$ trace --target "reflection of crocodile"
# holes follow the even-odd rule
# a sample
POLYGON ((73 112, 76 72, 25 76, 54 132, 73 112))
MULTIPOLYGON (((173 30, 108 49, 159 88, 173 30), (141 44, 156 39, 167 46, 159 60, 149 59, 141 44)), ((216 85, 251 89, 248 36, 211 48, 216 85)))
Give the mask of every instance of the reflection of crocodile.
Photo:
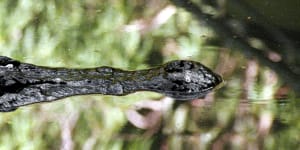
POLYGON ((161 66, 149 69, 133 71, 127 71, 109 67, 103 67, 84 69, 51 68, 32 65, 32 64, 23 63, 6 57, 0 56, 0 112, 11 111, 16 109, 20 106, 41 102, 48 102, 75 95, 94 94, 116 95, 119 96, 124 95, 138 91, 152 91, 164 94, 179 100, 190 100, 205 96, 209 92, 215 87, 222 82, 222 78, 218 74, 214 73, 209 69, 198 62, 182 60, 177 60, 169 62, 161 66))

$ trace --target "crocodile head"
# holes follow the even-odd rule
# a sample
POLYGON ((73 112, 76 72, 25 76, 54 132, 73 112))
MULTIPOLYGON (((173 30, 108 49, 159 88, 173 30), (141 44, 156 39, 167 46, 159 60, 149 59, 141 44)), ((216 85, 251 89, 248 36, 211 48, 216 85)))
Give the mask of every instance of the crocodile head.
POLYGON ((160 91, 169 96, 179 100, 190 100, 199 98, 204 97, 207 93, 211 91, 221 83, 224 81, 221 76, 215 73, 205 66, 198 62, 185 60, 176 60, 167 63, 164 65, 164 69, 165 73, 163 78, 165 79, 166 83, 162 85, 164 90, 165 91, 160 91))

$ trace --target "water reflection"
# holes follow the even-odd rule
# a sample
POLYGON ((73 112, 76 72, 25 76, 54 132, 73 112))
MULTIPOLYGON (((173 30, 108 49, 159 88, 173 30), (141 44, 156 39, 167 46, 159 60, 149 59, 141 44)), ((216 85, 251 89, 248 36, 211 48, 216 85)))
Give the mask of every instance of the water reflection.
POLYGON ((143 92, 123 97, 99 96, 80 96, 53 103, 25 107, 15 112, 0 115, 0 149, 61 149, 163 149, 299 149, 300 132, 300 89, 299 28, 300 1, 268 0, 203 0, 199 1, 181 0, 159 1, 155 0, 141 1, 41 1, 21 1, 1 0, 0 5, 0 17, 3 21, 0 25, 0 55, 11 57, 24 62, 55 67, 76 67, 83 68, 107 65, 118 68, 139 69, 147 68, 151 65, 176 59, 185 59, 199 61, 208 66, 224 77, 226 84, 204 99, 179 103, 156 94, 143 92))
POLYGON ((300 111, 293 105, 293 99, 288 99, 276 100, 272 99, 266 100, 253 100, 233 101, 230 99, 219 99, 215 101, 208 101, 208 99, 199 99, 188 103, 176 102, 176 100, 172 106, 174 112, 167 116, 164 116, 162 122, 167 124, 165 126, 161 126, 162 130, 161 134, 168 137, 168 141, 163 142, 170 142, 171 147, 192 148, 215 148, 221 145, 230 145, 236 147, 242 148, 246 145, 249 147, 257 146, 256 143, 260 143, 263 140, 274 140, 272 136, 276 137, 279 134, 288 134, 287 131, 295 129, 288 127, 290 126, 288 116, 284 115, 286 113, 296 113, 300 111))

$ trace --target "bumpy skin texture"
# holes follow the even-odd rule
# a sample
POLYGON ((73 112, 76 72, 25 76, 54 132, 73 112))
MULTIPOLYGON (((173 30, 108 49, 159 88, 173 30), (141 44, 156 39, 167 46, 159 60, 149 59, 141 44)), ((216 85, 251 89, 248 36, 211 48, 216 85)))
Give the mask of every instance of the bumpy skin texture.
POLYGON ((205 96, 209 92, 215 87, 222 82, 222 78, 218 74, 214 73, 209 69, 198 62, 182 60, 177 60, 169 62, 161 66, 144 70, 131 71, 127 71, 109 67, 103 67, 84 69, 51 68, 32 65, 32 64, 23 63, 0 55, 0 112, 14 111, 20 106, 28 105, 34 103, 55 101, 62 98, 77 95, 94 94, 117 95, 117 96, 126 95, 138 91, 152 91, 161 93, 179 100, 190 100, 205 96))

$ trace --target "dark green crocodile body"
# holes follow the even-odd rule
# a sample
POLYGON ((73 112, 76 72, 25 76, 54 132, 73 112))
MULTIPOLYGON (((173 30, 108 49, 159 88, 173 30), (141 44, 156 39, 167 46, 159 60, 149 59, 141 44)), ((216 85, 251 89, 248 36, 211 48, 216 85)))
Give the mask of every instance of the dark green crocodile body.
POLYGON ((195 61, 179 60, 172 61, 158 67, 143 70, 129 71, 103 66, 103 67, 83 69, 61 68, 53 68, 38 66, 31 64, 23 63, 4 56, 0 56, 0 111, 3 112, 12 111, 21 106, 42 102, 51 102, 66 97, 77 95, 94 94, 115 95, 120 96, 129 94, 138 91, 152 91, 164 94, 179 100, 190 100, 205 96, 205 95, 222 82, 221 76, 211 71, 210 69, 195 61))

